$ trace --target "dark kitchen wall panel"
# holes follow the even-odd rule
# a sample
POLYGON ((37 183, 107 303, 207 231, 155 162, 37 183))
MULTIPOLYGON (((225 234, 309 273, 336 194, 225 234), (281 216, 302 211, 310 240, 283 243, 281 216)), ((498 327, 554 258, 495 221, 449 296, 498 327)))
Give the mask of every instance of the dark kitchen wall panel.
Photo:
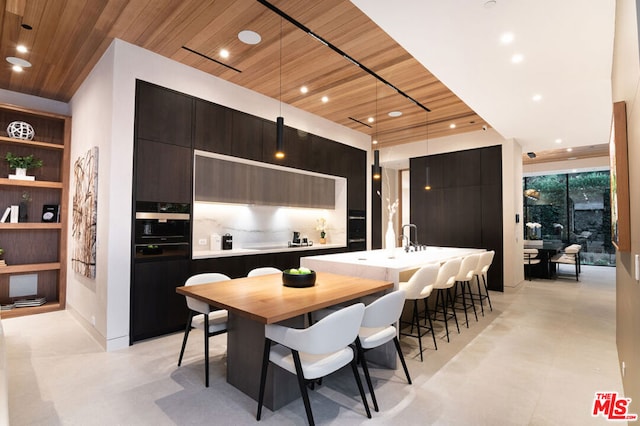
POLYGON ((493 290, 503 291, 503 262, 502 179, 502 159, 500 146, 489 147, 410 159, 410 186, 411 222, 417 225, 421 242, 437 246, 482 248, 496 251, 496 255, 489 271, 489 287, 493 290), (432 190, 424 191, 424 185, 428 165, 432 190))
POLYGON ((227 155, 231 155, 232 133, 232 122, 233 114, 232 110, 216 104, 202 100, 196 99, 195 104, 194 143, 195 149, 203 150, 227 155))
POLYGON ((180 203, 191 203, 192 195, 192 149, 170 144, 155 142, 143 139, 138 139, 136 144, 135 161, 135 196, 137 201, 171 202, 180 203))

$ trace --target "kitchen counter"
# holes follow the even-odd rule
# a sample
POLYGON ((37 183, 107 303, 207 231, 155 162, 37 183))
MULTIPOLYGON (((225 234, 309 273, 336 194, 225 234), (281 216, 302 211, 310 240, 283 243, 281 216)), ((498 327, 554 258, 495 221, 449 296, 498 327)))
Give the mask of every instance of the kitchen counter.
POLYGON ((321 250, 335 248, 346 248, 346 244, 320 244, 318 243, 311 246, 290 247, 286 244, 272 244, 256 245, 255 247, 241 248, 235 248, 231 250, 193 250, 192 259, 202 259, 222 257, 243 256, 250 255, 298 251, 321 250))

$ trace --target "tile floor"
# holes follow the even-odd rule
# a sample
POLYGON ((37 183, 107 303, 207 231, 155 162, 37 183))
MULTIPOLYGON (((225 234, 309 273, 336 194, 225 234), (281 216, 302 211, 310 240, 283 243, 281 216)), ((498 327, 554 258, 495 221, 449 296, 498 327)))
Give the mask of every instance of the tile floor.
MULTIPOLYGON (((615 341, 615 268, 585 267, 579 283, 569 279, 525 282, 502 293, 492 292, 493 311, 453 333, 448 344, 440 326, 437 352, 432 349, 430 337, 423 340, 430 346, 421 364, 414 339, 403 337, 401 341, 414 383, 408 386, 401 370, 371 369, 381 411, 368 421, 348 369, 329 377, 311 395, 312 407, 317 424, 352 425, 358 424, 457 425, 579 425, 608 423, 602 418, 590 417, 596 391, 622 391, 615 341)), ((189 342, 182 368, 176 366, 182 335, 176 334, 139 343, 123 350, 106 353, 75 320, 68 311, 2 320, 6 336, 11 425, 250 425, 255 424, 256 402, 225 383, 225 336, 217 336, 211 340, 211 386, 205 389, 201 337, 194 333, 189 342)), ((301 399, 274 412, 265 409, 260 425, 301 425, 307 423, 301 399)), ((640 409, 633 402, 636 414, 640 409)))

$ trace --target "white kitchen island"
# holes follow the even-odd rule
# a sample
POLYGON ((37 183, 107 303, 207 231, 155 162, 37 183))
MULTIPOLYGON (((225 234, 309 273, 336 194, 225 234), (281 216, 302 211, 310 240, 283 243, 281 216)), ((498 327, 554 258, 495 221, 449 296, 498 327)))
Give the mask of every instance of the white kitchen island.
POLYGON ((300 260, 300 265, 313 270, 331 272, 339 274, 374 279, 393 281, 397 290, 401 277, 406 279, 412 272, 427 264, 442 263, 450 259, 467 256, 471 254, 484 252, 484 249, 441 247, 427 246, 425 250, 407 252, 402 248, 352 252, 303 257, 300 260))
MULTIPOLYGON (((424 250, 408 252, 401 248, 351 252, 304 257, 300 258, 300 265, 316 271, 321 271, 364 278, 392 281, 396 290, 399 286, 399 282, 409 279, 416 270, 425 265, 436 263, 442 263, 448 260, 486 251, 485 249, 438 247, 427 246, 424 250)), ((397 353, 391 341, 384 345, 371 351, 367 359, 382 366, 395 369, 397 353)), ((362 302, 369 304, 377 296, 371 296, 362 302)))

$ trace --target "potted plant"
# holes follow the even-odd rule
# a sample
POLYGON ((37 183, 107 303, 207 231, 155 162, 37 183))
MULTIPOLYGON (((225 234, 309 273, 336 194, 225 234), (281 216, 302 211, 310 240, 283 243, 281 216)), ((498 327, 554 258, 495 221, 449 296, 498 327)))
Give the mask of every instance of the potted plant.
POLYGON ((26 176, 27 169, 33 169, 42 167, 43 163, 42 159, 35 159, 33 155, 23 156, 14 156, 11 152, 7 152, 5 159, 9 163, 9 167, 16 170, 16 176, 26 176))

